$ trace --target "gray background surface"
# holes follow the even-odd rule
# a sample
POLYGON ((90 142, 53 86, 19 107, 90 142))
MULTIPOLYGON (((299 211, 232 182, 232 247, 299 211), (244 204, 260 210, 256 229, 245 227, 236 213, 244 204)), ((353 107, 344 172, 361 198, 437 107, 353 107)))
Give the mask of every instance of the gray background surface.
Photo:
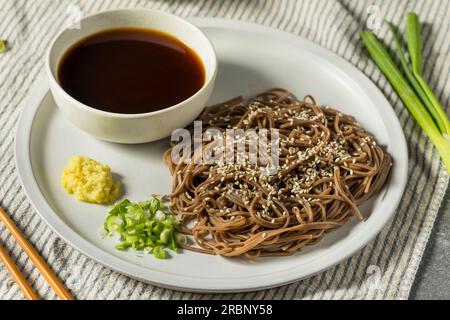
POLYGON ((426 249, 414 282, 410 295, 410 299, 450 299, 450 188, 448 188, 437 217, 426 249))

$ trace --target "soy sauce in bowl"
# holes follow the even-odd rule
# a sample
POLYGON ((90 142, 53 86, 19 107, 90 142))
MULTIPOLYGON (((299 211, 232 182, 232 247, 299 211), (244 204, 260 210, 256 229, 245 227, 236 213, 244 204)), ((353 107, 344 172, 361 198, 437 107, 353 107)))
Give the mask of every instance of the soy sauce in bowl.
POLYGON ((61 86, 67 93, 80 102, 93 108, 109 112, 125 114, 140 114, 164 109, 177 104, 187 99, 201 89, 205 81, 205 72, 203 63, 197 53, 180 40, 166 33, 149 29, 127 27, 111 29, 94 34, 80 41, 74 45, 64 54, 59 65, 57 75, 61 86))

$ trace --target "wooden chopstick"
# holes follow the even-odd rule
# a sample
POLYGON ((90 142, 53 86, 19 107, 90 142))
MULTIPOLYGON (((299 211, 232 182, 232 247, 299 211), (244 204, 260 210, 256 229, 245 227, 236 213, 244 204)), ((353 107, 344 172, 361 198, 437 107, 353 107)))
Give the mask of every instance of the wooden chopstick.
POLYGON ((26 239, 14 223, 5 212, 1 207, 0 209, 0 218, 3 222, 7 228, 14 237, 37 268, 41 273, 52 289, 53 289, 60 299, 65 300, 74 300, 70 293, 54 274, 46 263, 36 250, 26 239))
POLYGON ((16 266, 13 261, 9 256, 2 246, 0 244, 0 260, 2 261, 6 268, 10 273, 21 290, 26 298, 30 300, 39 300, 38 296, 29 285, 24 277, 20 271, 16 266))

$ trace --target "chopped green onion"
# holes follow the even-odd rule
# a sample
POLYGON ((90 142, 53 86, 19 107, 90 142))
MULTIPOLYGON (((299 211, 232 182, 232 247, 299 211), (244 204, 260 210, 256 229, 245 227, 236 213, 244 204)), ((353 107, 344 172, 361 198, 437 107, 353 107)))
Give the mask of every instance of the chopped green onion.
POLYGON ((450 141, 443 136, 428 111, 395 64, 387 51, 383 45, 371 31, 365 31, 360 34, 369 53, 382 72, 383 72, 402 100, 407 108, 434 144, 449 172, 450 172, 450 141))
POLYGON ((166 244, 168 243, 171 236, 172 230, 168 229, 164 229, 161 233, 160 236, 160 240, 161 238, 162 243, 166 244))
POLYGON ((161 259, 165 259, 166 257, 166 252, 162 246, 157 246, 153 248, 153 256, 156 258, 161 259))
POLYGON ((161 208, 161 203, 160 199, 154 197, 148 201, 144 202, 143 204, 146 209, 150 210, 150 211, 152 214, 157 213, 155 212, 161 208))
POLYGON ((163 249, 166 247, 176 252, 177 250, 177 241, 174 240, 179 236, 176 230, 178 224, 175 219, 162 204, 158 198, 153 198, 148 201, 135 203, 128 200, 124 200, 111 207, 107 217, 105 219, 104 228, 109 236, 119 235, 121 243, 115 247, 119 250, 125 250, 129 248, 147 253, 152 253, 157 258, 162 259, 166 257, 166 251, 163 249))
POLYGON ((179 233, 178 232, 175 236, 176 243, 179 244, 185 244, 187 243, 187 239, 186 235, 179 233))
POLYGON ((176 238, 174 232, 171 232, 169 240, 169 243, 167 245, 168 248, 176 252, 177 250, 177 242, 175 238, 176 238))
POLYGON ((166 216, 161 210, 157 210, 155 214, 155 219, 160 220, 158 221, 162 221, 165 220, 166 216))
POLYGON ((0 54, 4 53, 5 51, 6 53, 6 42, 4 40, 0 38, 0 54))
POLYGON ((131 244, 127 242, 123 242, 119 244, 114 247, 118 250, 125 250, 129 248, 130 246, 131 248, 131 244))
POLYGON ((119 232, 121 226, 123 225, 124 221, 119 217, 111 215, 105 221, 105 229, 109 230, 112 234, 119 232))
POLYGON ((152 253, 153 249, 153 247, 149 246, 144 248, 144 252, 148 254, 152 253))

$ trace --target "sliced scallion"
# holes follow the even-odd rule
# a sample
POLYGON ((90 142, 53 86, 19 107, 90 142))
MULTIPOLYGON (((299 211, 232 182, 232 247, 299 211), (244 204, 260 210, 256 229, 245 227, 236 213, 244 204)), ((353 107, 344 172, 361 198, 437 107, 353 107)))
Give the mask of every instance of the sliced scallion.
POLYGON ((0 54, 4 53, 5 51, 6 53, 6 44, 5 40, 4 40, 0 38, 0 54))
POLYGON ((159 198, 153 198, 148 201, 135 203, 128 200, 124 200, 112 206, 104 223, 104 228, 108 236, 119 236, 121 242, 115 247, 119 250, 125 250, 130 248, 137 251, 142 251, 146 253, 152 253, 154 257, 161 259, 166 257, 166 248, 176 251, 178 243, 185 243, 185 239, 177 232, 177 221, 162 204, 159 198), (180 242, 176 241, 180 238, 180 242))
POLYGON ((166 252, 163 248, 162 246, 157 246, 153 248, 153 256, 156 258, 161 259, 165 259, 166 257, 166 252))

